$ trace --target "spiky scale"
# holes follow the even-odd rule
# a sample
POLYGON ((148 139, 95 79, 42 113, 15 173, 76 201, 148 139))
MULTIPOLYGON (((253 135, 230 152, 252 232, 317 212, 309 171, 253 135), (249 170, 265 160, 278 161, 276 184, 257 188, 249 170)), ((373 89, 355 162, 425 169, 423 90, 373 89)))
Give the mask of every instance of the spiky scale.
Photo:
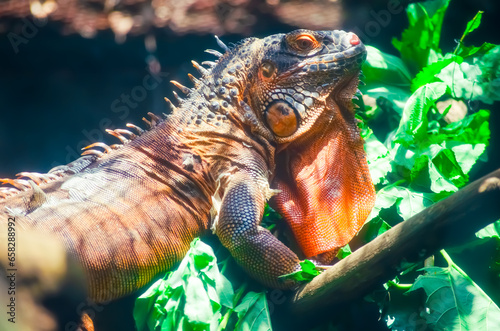
POLYGON ((184 101, 184 99, 178 96, 178 94, 174 91, 172 91, 173 94, 177 101, 179 105, 184 101))
POLYGON ((106 153, 110 153, 112 151, 111 147, 110 147, 106 144, 101 142, 97 142, 82 148, 82 150, 85 150, 90 149, 94 147, 100 147, 104 149, 106 153))
POLYGON ((44 182, 47 183, 49 182, 57 179, 57 176, 53 174, 44 174, 33 172, 22 172, 15 175, 20 178, 24 177, 28 178, 33 181, 37 184, 40 184, 44 182))
POLYGON ((189 73, 188 72, 188 76, 195 86, 196 87, 198 87, 200 83, 200 80, 199 80, 191 74, 189 73))
POLYGON ((11 187, 0 187, 0 197, 5 198, 18 194, 20 191, 19 189, 11 187))
POLYGON ((217 35, 214 35, 215 39, 216 39, 217 43, 225 52, 229 50, 228 46, 223 42, 220 39, 217 35))
MULTIPOLYGON (((106 129, 105 131, 109 134, 112 135, 120 140, 124 144, 129 142, 129 140, 121 135, 120 133, 115 130, 106 129)), ((81 153, 83 154, 81 155, 87 155, 85 154, 81 153)))
POLYGON ((42 182, 42 180, 39 175, 41 174, 30 172, 22 172, 17 174, 16 173, 16 177, 24 177, 28 178, 37 184, 41 184, 42 182))
POLYGON ((48 199, 47 196, 41 188, 34 181, 30 180, 28 182, 30 185, 33 191, 33 193, 30 198, 27 204, 27 212, 29 213, 43 205, 48 199))
POLYGON ((187 95, 188 94, 193 91, 191 89, 185 86, 174 80, 169 81, 175 86, 182 92, 187 95))
POLYGON ((154 126, 149 120, 144 117, 141 119, 148 125, 150 129, 154 127, 154 126))
POLYGON ((196 61, 192 60, 191 63, 192 63, 194 68, 203 76, 205 76, 209 75, 210 72, 206 69, 204 68, 199 64, 196 61))
POLYGON ((210 67, 211 68, 215 67, 217 64, 216 62, 212 61, 204 61, 203 60, 202 65, 206 65, 210 67))
POLYGON ((87 155, 95 155, 99 157, 101 157, 105 154, 104 153, 95 149, 88 149, 81 153, 82 156, 87 155))
POLYGON ((177 108, 171 101, 171 100, 166 97, 164 97, 164 99, 167 103, 172 111, 173 112, 174 112, 178 109, 177 108))
MULTIPOLYGON (((148 112, 147 114, 151 119, 150 123, 152 128, 159 124, 161 122, 161 118, 154 114, 155 113, 148 112)), ((118 131, 118 133, 122 134, 123 133, 118 131)), ((117 131, 116 129, 115 131, 117 131)))
MULTIPOLYGON (((127 123, 126 126, 130 128, 135 129, 139 135, 145 132, 144 131, 144 130, 138 126, 131 123, 127 123)), ((167 98, 165 98, 167 102, 169 102, 171 105, 171 107, 174 107, 171 103, 167 98)))
POLYGON ((137 135, 130 131, 125 129, 115 129, 115 133, 116 132, 123 135, 127 135, 130 140, 134 139, 138 136, 137 135))
POLYGON ((161 118, 159 117, 155 114, 151 112, 146 113, 149 114, 147 115, 151 117, 151 119, 152 119, 158 123, 161 122, 161 118))
POLYGON ((16 179, 12 179, 6 178, 4 179, 0 179, 0 183, 7 184, 9 184, 13 186, 19 190, 24 190, 31 187, 30 186, 26 180, 16 179))
POLYGON ((215 50, 211 49, 208 49, 204 51, 207 53, 213 55, 217 57, 221 57, 223 54, 215 50))

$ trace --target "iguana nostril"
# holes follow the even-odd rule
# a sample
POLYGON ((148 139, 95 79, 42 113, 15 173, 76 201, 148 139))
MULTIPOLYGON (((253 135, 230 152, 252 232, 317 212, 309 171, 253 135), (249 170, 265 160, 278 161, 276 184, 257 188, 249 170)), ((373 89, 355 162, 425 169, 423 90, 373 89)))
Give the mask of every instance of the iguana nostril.
POLYGON ((354 46, 360 44, 360 42, 361 42, 359 38, 356 34, 352 33, 351 34, 351 38, 349 42, 350 42, 350 44, 354 46))

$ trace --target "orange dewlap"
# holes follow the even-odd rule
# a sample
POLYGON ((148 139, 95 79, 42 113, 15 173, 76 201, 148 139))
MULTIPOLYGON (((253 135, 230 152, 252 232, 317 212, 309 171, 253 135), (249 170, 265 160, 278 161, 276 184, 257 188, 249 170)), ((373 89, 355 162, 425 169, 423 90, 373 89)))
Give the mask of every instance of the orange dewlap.
POLYGON ((336 130, 327 130, 328 134, 319 139, 312 140, 308 146, 296 150, 292 148, 287 151, 285 168, 277 169, 277 176, 274 183, 274 187, 282 191, 274 197, 273 205, 284 217, 290 226, 299 245, 306 257, 310 257, 342 247, 349 242, 361 227, 373 207, 375 200, 375 193, 366 161, 363 143, 356 126, 348 123, 339 115, 332 125, 338 126, 336 130))

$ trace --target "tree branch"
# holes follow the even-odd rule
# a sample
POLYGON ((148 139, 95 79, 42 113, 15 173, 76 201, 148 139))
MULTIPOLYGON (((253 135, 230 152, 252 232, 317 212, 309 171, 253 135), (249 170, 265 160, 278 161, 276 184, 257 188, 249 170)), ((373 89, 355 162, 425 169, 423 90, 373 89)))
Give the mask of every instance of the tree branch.
POLYGON ((393 278, 401 272, 403 263, 421 261, 443 248, 456 245, 470 238, 475 232, 500 218, 500 169, 493 172, 463 188, 449 197, 437 203, 399 224, 359 249, 318 276, 295 292, 290 302, 290 309, 297 314, 310 314, 328 306, 339 304, 355 299, 367 294, 371 289, 393 278))

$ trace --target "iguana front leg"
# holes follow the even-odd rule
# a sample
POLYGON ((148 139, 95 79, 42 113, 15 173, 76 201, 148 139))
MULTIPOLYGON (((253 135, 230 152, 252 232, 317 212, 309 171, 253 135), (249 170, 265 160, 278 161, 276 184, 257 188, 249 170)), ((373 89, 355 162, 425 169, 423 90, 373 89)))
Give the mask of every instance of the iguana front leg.
POLYGON ((225 190, 219 214, 219 219, 214 230, 221 242, 230 252, 235 259, 250 275, 266 285, 277 288, 290 288, 295 284, 292 280, 285 281, 278 279, 279 276, 293 272, 300 268, 298 256, 294 253, 267 230, 259 225, 262 218, 265 205, 266 195, 259 183, 268 180, 257 174, 247 171, 240 171, 231 178, 225 190))

